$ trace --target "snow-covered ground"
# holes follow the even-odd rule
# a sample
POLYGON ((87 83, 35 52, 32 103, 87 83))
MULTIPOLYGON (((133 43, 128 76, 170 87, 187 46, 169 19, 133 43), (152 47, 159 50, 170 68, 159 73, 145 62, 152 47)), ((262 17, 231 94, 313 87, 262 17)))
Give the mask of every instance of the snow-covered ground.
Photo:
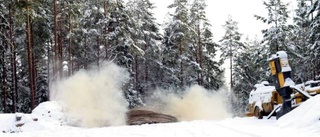
POLYGON ((107 137, 159 137, 212 137, 216 136, 223 137, 289 137, 320 137, 320 94, 310 99, 288 114, 277 120, 275 118, 259 120, 253 117, 248 118, 228 118, 223 120, 209 121, 194 121, 165 124, 159 124, 135 126, 116 126, 93 128, 85 128, 72 126, 72 121, 70 117, 67 117, 62 113, 63 109, 62 105, 57 102, 46 102, 41 104, 34 110, 32 114, 0 114, 0 137, 107 137), (20 122, 15 122, 16 116, 21 117, 20 122), (16 127, 16 125, 21 123, 25 124, 21 127, 16 127), (14 133, 7 133, 9 132, 16 132, 14 133))

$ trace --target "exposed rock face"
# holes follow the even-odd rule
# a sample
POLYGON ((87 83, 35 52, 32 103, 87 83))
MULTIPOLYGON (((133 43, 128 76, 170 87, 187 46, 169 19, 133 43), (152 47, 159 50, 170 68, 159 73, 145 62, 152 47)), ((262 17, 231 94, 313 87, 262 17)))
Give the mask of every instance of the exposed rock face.
POLYGON ((177 122, 178 121, 177 118, 176 118, 172 116, 147 110, 131 109, 127 114, 127 124, 130 125, 134 125, 149 124, 162 123, 166 123, 177 122))

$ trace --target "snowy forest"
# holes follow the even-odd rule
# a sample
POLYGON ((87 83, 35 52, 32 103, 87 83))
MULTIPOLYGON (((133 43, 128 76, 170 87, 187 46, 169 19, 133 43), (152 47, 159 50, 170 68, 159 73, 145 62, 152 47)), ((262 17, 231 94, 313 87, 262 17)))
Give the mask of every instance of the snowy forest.
POLYGON ((294 11, 293 23, 289 16, 288 3, 284 3, 279 0, 265 0, 263 3, 268 12, 267 16, 254 15, 256 19, 268 24, 268 28, 261 30, 263 40, 245 38, 238 29, 238 22, 229 17, 223 26, 225 30, 224 36, 217 43, 213 39, 215 32, 211 28, 211 22, 207 19, 206 6, 206 0, 172 0, 172 4, 168 6, 168 11, 171 10, 170 18, 162 25, 157 22, 152 11, 156 6, 148 0, 46 0, 0 0, 0 77, 0 94, 0 113, 9 113, 20 112, 29 113, 40 103, 49 100, 49 95, 51 83, 71 76, 79 70, 102 66, 103 63, 111 61, 128 70, 130 74, 130 80, 122 88, 131 108, 142 105, 144 97, 150 95, 155 88, 168 88, 181 89, 193 85, 200 85, 207 89, 215 91, 227 85, 224 76, 225 70, 222 66, 226 60, 230 60, 231 75, 230 90, 230 99, 236 112, 242 112, 247 104, 248 94, 256 83, 267 80, 272 82, 269 70, 268 57, 277 51, 281 50, 288 51, 290 64, 293 69, 293 78, 298 84, 318 77, 320 73, 320 11, 320 0, 297 0, 297 7, 294 11))

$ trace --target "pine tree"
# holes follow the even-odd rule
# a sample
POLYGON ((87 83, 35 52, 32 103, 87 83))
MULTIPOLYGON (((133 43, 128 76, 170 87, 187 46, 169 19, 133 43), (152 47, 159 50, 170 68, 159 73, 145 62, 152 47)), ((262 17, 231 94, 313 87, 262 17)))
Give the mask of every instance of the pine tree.
MULTIPOLYGON (((175 0, 173 4, 167 6, 175 11, 171 14, 172 20, 167 23, 165 28, 164 39, 164 45, 163 54, 167 57, 164 57, 162 62, 164 66, 163 67, 164 75, 165 75, 162 79, 164 83, 170 83, 174 87, 183 88, 185 85, 187 80, 186 79, 185 68, 186 62, 189 58, 188 52, 189 44, 188 34, 190 29, 188 25, 188 21, 187 19, 188 15, 187 2, 186 0, 175 0)), ((164 88, 168 88, 170 85, 163 85, 164 88)))
POLYGON ((13 51, 11 56, 15 56, 18 58, 14 59, 16 67, 11 67, 13 70, 9 76, 11 77, 10 84, 13 88, 15 80, 17 82, 16 87, 16 92, 14 96, 16 99, 16 105, 14 105, 13 110, 16 109, 16 112, 31 112, 32 108, 44 101, 48 100, 48 84, 49 86, 48 74, 49 70, 47 64, 49 63, 48 58, 47 52, 47 48, 52 40, 51 37, 52 34, 51 29, 49 26, 51 17, 47 15, 51 13, 48 7, 48 2, 44 3, 40 3, 36 1, 33 1, 28 4, 21 2, 14 3, 16 2, 11 3, 12 5, 12 16, 13 14, 12 23, 13 28, 12 33, 13 41, 10 43, 14 43, 13 51), (28 17, 26 11, 26 6, 30 6, 30 14, 29 20, 30 26, 28 35, 30 34, 29 40, 31 44, 28 54, 27 50, 28 48, 25 46, 27 42, 26 25, 27 24, 26 20, 28 17), (16 68, 16 77, 13 76, 14 72, 14 68, 16 68), (29 64, 33 64, 31 70, 29 70, 29 64), (33 96, 31 93, 31 84, 33 89, 33 96), (33 79, 32 81, 26 79, 33 79))
POLYGON ((318 0, 313 3, 313 1, 311 1, 311 9, 309 13, 307 13, 311 16, 315 15, 312 17, 312 21, 310 26, 311 28, 311 32, 309 36, 309 40, 313 44, 309 45, 310 50, 309 54, 311 59, 310 62, 312 62, 312 63, 313 79, 316 79, 316 77, 319 77, 320 73, 319 71, 320 67, 319 55, 320 49, 319 43, 320 39, 320 31, 319 27, 320 21, 319 22, 320 16, 320 3, 318 0))
POLYGON ((125 92, 125 95, 130 105, 130 107, 134 107, 141 104, 140 97, 139 93, 136 89, 135 85, 135 81, 137 78, 136 71, 135 71, 137 63, 136 58, 144 54, 143 50, 138 46, 139 42, 137 37, 140 31, 139 24, 137 24, 132 16, 130 16, 130 12, 133 12, 128 8, 126 8, 122 0, 118 0, 111 2, 111 6, 109 3, 108 11, 110 11, 108 23, 108 57, 117 64, 123 67, 127 68, 131 76, 129 81, 123 88, 125 92))
POLYGON ((198 85, 202 85, 203 81, 203 72, 201 71, 203 67, 203 56, 202 58, 203 52, 203 45, 201 37, 202 37, 202 30, 203 24, 209 24, 205 14, 206 14, 205 11, 206 5, 204 0, 194 0, 192 4, 191 3, 190 15, 190 19, 189 23, 192 28, 192 30, 190 36, 189 36, 192 44, 191 44, 193 48, 195 59, 195 63, 189 63, 192 64, 196 64, 195 70, 198 74, 197 75, 197 81, 198 85), (191 38, 193 37, 194 39, 191 38))
MULTIPOLYGON (((193 70, 187 71, 192 72, 193 71, 198 73, 194 75, 197 76, 197 83, 203 86, 208 89, 216 89, 220 88, 223 83, 222 80, 222 76, 223 72, 220 67, 220 61, 215 59, 216 57, 216 52, 219 45, 213 42, 213 35, 210 29, 211 25, 209 21, 206 16, 206 12, 205 11, 207 6, 204 0, 194 0, 191 5, 189 21, 189 26, 191 26, 191 30, 189 36, 191 48, 191 55, 194 55, 195 63, 189 63, 189 65, 195 64, 193 70)), ((191 73, 188 75, 192 75, 191 73)))
POLYGON ((213 35, 209 27, 203 27, 201 39, 203 45, 202 48, 203 48, 202 55, 201 54, 203 62, 202 60, 203 65, 202 65, 203 85, 206 89, 210 89, 217 90, 221 88, 224 84, 223 77, 224 71, 221 67, 223 63, 223 61, 222 60, 218 60, 216 59, 217 55, 217 51, 220 46, 214 42, 213 41, 213 35))
POLYGON ((158 80, 157 74, 155 69, 159 69, 159 45, 161 38, 159 31, 158 24, 154 21, 157 20, 153 17, 153 13, 151 11, 155 6, 148 0, 133 0, 128 3, 126 7, 131 7, 129 13, 132 17, 136 23, 136 32, 134 35, 135 42, 138 47, 144 51, 144 55, 136 55, 135 58, 134 68, 135 74, 135 90, 141 93, 142 96, 146 96, 150 94, 149 91, 155 88, 156 83, 160 83, 158 80))
POLYGON ((17 82, 16 65, 16 54, 14 41, 13 36, 13 31, 14 27, 13 20, 13 5, 12 7, 13 3, 11 1, 8 6, 9 14, 9 35, 10 41, 9 43, 10 47, 11 65, 11 81, 12 83, 11 88, 14 95, 13 102, 13 112, 17 112, 17 101, 18 97, 17 86, 17 82))
POLYGON ((267 60, 269 56, 269 54, 268 50, 260 45, 260 40, 259 42, 257 39, 253 41, 245 40, 249 42, 245 44, 247 48, 243 49, 245 50, 240 51, 238 55, 236 55, 234 62, 234 69, 235 69, 233 77, 234 81, 235 81, 233 90, 232 95, 232 104, 235 115, 239 115, 239 116, 243 115, 244 112, 247 106, 249 95, 251 90, 253 89, 254 85, 263 81, 267 81, 271 82, 271 77, 269 76, 270 72, 269 73, 268 67, 269 65, 267 60))
POLYGON ((35 83, 35 105, 37 105, 45 101, 49 101, 49 80, 50 66, 48 65, 50 62, 50 57, 52 53, 50 51, 53 39, 53 32, 50 26, 52 25, 53 19, 51 15, 53 15, 52 8, 51 6, 52 2, 45 2, 41 3, 37 2, 36 4, 34 1, 33 5, 34 9, 34 14, 35 14, 31 23, 32 23, 32 37, 34 57, 33 56, 34 63, 33 61, 34 66, 35 76, 34 75, 35 83))
POLYGON ((8 108, 8 100, 9 102, 8 96, 9 94, 7 80, 8 79, 7 74, 7 56, 6 54, 8 50, 9 45, 7 44, 8 42, 8 35, 7 31, 9 27, 9 24, 7 16, 9 14, 8 11, 9 11, 7 8, 8 1, 0 1, 1 2, 0 6, 2 10, 0 12, 0 57, 1 55, 0 64, 0 70, 1 80, 0 78, 1 86, 0 91, 1 103, 0 112, 4 112, 5 113, 10 112, 10 108, 8 108))
POLYGON ((220 49, 222 53, 221 53, 220 57, 224 60, 228 58, 229 58, 230 62, 230 86, 231 88, 229 89, 233 90, 234 83, 233 78, 233 61, 235 57, 236 57, 240 50, 244 49, 246 47, 240 41, 242 34, 241 35, 238 31, 238 22, 237 22, 233 20, 232 19, 230 15, 228 19, 226 22, 223 26, 226 32, 225 33, 223 37, 220 41, 221 42, 221 46, 220 49))
POLYGON ((263 3, 268 11, 268 17, 264 17, 256 15, 255 16, 257 20, 261 20, 264 23, 271 25, 271 27, 262 31, 264 39, 264 43, 268 46, 271 53, 275 53, 280 50, 288 50, 287 39, 288 31, 290 30, 286 23, 289 17, 287 9, 288 5, 289 4, 285 4, 280 0, 269 0, 268 2, 264 1, 263 3))
POLYGON ((53 39, 54 43, 54 61, 53 74, 54 80, 57 80, 58 78, 59 73, 58 69, 59 63, 58 65, 59 61, 59 56, 58 52, 59 54, 58 47, 58 43, 57 28, 58 30, 57 21, 57 7, 58 9, 57 4, 57 0, 53 0, 53 10, 54 8, 53 17, 54 18, 53 22, 54 26, 53 24, 54 41, 53 39))
POLYGON ((294 22, 293 27, 291 32, 292 34, 293 35, 289 36, 290 40, 289 44, 293 45, 295 48, 295 52, 296 54, 290 58, 291 60, 290 64, 293 69, 294 79, 296 83, 300 83, 305 82, 311 79, 312 79, 312 70, 308 67, 304 67, 307 66, 312 66, 311 60, 312 58, 310 52, 311 52, 310 48, 311 42, 308 38, 311 30, 309 26, 310 26, 311 22, 311 18, 308 17, 308 12, 310 9, 310 5, 307 4, 307 0, 299 0, 297 8, 298 7, 295 11, 296 15, 293 19, 294 19, 294 22))

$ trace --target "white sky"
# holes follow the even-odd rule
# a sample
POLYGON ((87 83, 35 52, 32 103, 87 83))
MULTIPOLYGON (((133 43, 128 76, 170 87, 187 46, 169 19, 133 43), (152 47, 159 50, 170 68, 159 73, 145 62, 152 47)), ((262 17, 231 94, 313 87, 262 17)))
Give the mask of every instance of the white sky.
MULTIPOLYGON (((228 18, 228 15, 231 15, 233 19, 238 22, 239 32, 243 34, 243 39, 248 36, 252 39, 257 35, 260 40, 262 37, 261 30, 268 27, 260 21, 259 21, 254 18, 254 14, 262 16, 267 18, 267 11, 263 4, 263 0, 207 0, 207 17, 212 25, 212 31, 214 34, 214 39, 216 42, 220 40, 224 34, 224 30, 222 26, 228 18)), ((169 10, 168 10, 167 6, 173 3, 174 0, 149 0, 156 5, 154 12, 155 16, 161 25, 165 19, 167 14, 169 10)), ((281 0, 287 3, 288 2, 293 2, 296 0, 281 0)), ((287 9, 292 10, 292 7, 287 9)))

